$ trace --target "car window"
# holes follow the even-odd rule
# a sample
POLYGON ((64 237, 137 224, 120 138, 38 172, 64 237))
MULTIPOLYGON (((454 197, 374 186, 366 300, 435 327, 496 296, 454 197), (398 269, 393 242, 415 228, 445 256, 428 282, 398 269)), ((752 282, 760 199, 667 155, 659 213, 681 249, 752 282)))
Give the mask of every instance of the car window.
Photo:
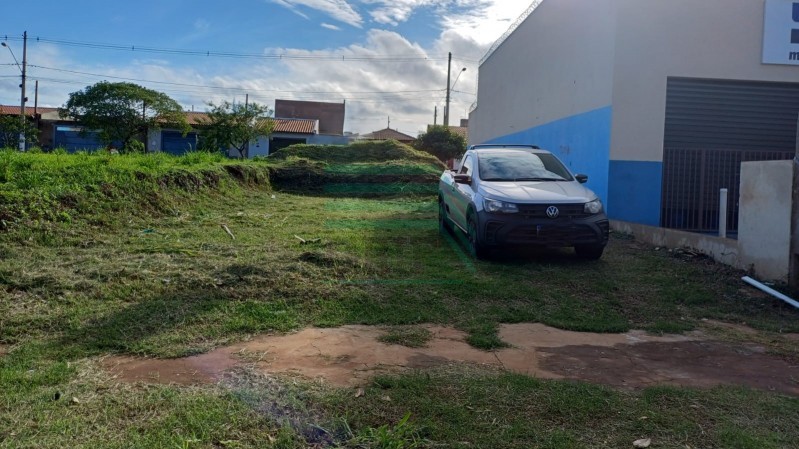
POLYGON ((464 174, 471 175, 473 171, 473 160, 471 156, 467 156, 463 162, 459 172, 457 173, 462 174, 464 174))
POLYGON ((553 154, 527 152, 523 151, 513 151, 481 154, 479 163, 481 179, 487 181, 569 181, 573 180, 572 176, 559 160, 553 154))

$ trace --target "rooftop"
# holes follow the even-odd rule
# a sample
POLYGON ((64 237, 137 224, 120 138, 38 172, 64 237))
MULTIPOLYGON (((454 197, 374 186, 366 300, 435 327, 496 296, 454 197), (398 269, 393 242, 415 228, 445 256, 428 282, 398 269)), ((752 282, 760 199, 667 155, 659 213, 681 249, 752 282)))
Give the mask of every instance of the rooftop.
POLYGON ((402 142, 412 141, 416 138, 395 130, 388 128, 381 130, 377 131, 367 134, 361 136, 361 140, 396 140, 402 142))

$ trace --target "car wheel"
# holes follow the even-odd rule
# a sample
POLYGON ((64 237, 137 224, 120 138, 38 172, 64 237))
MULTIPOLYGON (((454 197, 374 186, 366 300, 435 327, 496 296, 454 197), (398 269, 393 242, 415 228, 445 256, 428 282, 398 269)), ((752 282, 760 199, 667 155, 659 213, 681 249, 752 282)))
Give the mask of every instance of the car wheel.
POLYGON ((605 247, 604 245, 580 245, 575 247, 575 251, 578 257, 582 259, 589 260, 596 260, 600 259, 603 254, 605 247))
POLYGON ((447 216, 446 211, 445 204, 443 200, 439 200, 439 229, 440 233, 444 234, 452 232, 452 225, 450 220, 447 216))
POLYGON ((473 216, 469 216, 467 225, 468 235, 467 234, 468 239, 469 251, 474 258, 480 259, 486 257, 486 248, 480 240, 476 218, 473 216))

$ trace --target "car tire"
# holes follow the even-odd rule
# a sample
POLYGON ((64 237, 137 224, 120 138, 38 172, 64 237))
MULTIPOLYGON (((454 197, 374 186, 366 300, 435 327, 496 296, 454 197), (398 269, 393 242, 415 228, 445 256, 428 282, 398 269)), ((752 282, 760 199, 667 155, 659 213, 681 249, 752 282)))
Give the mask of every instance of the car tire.
POLYGON ((447 217, 445 204, 443 200, 439 200, 439 230, 442 235, 449 233, 453 231, 451 220, 447 217))
POLYGON ((479 259, 485 258, 487 253, 485 246, 480 240, 477 221, 474 215, 470 215, 467 222, 467 238, 469 250, 470 253, 474 258, 479 259))
POLYGON ((605 247, 604 245, 580 245, 575 247, 575 251, 578 257, 585 260, 596 260, 600 259, 603 254, 605 247))

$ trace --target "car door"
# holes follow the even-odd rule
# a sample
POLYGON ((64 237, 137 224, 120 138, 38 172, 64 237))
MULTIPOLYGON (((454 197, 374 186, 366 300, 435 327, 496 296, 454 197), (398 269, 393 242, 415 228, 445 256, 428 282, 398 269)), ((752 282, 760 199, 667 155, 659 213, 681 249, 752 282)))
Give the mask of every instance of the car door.
MULTIPOLYGON (((473 179, 472 184, 453 183, 452 202, 450 210, 451 217, 455 223, 463 229, 467 229, 466 216, 469 204, 472 200, 474 193, 472 187, 475 181, 473 179)), ((462 163, 458 173, 467 175, 474 176, 475 155, 467 155, 462 163)))

